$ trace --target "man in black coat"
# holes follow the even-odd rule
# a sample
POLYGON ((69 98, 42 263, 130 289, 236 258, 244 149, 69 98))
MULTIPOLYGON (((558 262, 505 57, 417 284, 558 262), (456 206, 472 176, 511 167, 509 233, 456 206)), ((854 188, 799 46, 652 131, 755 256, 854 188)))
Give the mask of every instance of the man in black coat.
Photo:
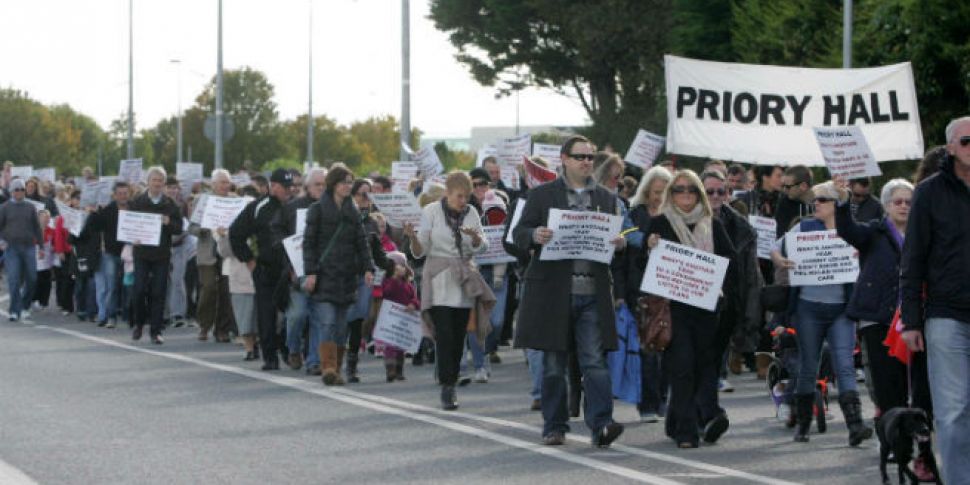
MULTIPOLYGON (((592 434, 592 445, 600 447, 607 447, 623 432, 623 426, 612 419, 613 399, 611 380, 605 359, 605 352, 617 348, 613 288, 610 265, 579 259, 552 261, 542 261, 542 248, 553 238, 553 231, 546 226, 551 209, 591 212, 619 215, 616 196, 596 185, 591 176, 595 146, 583 136, 573 136, 566 141, 561 150, 563 176, 554 181, 532 189, 519 223, 513 230, 514 243, 523 253, 534 249, 534 256, 525 274, 515 347, 544 350, 541 406, 544 420, 543 443, 547 445, 562 445, 565 441, 565 433, 569 431, 565 374, 568 352, 573 339, 583 376, 584 389, 586 393, 585 421, 592 434)), ((619 234, 612 242, 620 250, 626 241, 619 234)))
POLYGON ((247 264, 253 275, 260 343, 264 364, 261 369, 267 371, 279 369, 279 361, 278 352, 281 345, 279 332, 277 328, 278 314, 274 297, 275 290, 280 280, 285 263, 285 256, 271 224, 280 210, 290 197, 290 188, 293 184, 291 173, 284 169, 277 169, 271 175, 269 193, 248 204, 232 224, 229 231, 229 237, 232 250, 238 260, 247 264), (249 239, 255 235, 255 248, 250 248, 249 239))
POLYGON ((150 320, 150 331, 152 342, 156 344, 164 343, 161 336, 169 272, 172 242, 173 237, 183 233, 183 220, 177 203, 163 193, 166 177, 165 170, 160 166, 148 168, 147 177, 148 189, 129 204, 129 211, 160 214, 162 221, 161 237, 157 246, 150 246, 136 243, 133 251, 135 271, 135 279, 133 291, 134 326, 133 339, 140 340, 145 322, 150 320))

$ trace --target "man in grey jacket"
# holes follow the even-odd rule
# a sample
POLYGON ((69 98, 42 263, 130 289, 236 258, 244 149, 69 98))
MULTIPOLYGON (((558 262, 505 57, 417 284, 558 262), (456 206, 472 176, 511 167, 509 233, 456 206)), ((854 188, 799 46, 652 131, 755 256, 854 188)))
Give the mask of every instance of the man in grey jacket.
POLYGON ((36 279, 37 244, 44 240, 37 215, 37 209, 30 203, 25 200, 25 188, 23 180, 15 179, 10 184, 11 199, 0 206, 0 237, 5 243, 5 264, 10 298, 9 307, 9 321, 17 321, 22 317, 26 319, 30 318, 29 310, 33 295, 36 279))

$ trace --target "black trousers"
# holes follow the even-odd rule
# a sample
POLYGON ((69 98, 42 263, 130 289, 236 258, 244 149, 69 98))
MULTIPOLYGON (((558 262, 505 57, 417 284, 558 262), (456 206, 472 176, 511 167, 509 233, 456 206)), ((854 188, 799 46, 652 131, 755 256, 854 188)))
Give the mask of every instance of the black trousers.
POLYGON ((163 317, 167 292, 168 278, 170 267, 170 260, 167 258, 160 260, 135 259, 134 263, 135 269, 135 277, 133 293, 134 297, 133 307, 134 313, 134 323, 136 327, 141 327, 148 323, 150 324, 150 334, 153 336, 161 334, 163 329, 163 317))
POLYGON ((928 416, 932 417, 932 408, 928 380, 926 356, 925 352, 912 353, 910 363, 911 376, 907 376, 907 366, 888 354, 888 348, 882 344, 889 329, 888 325, 877 324, 868 326, 859 330, 860 342, 867 360, 866 365, 872 380, 875 403, 883 413, 894 407, 907 407, 909 384, 911 378, 913 399, 912 406, 925 410, 928 416))
POLYGON ((54 272, 56 283, 56 300, 57 304, 63 311, 74 312, 74 278, 70 271, 70 267, 73 256, 69 253, 63 262, 60 267, 55 267, 54 272))
POLYGON ((278 273, 258 265, 253 272, 255 292, 258 330, 263 360, 267 362, 278 360, 278 352, 282 344, 278 323, 279 316, 274 299, 274 294, 278 281, 278 273))
POLYGON ((667 435, 678 442, 698 442, 698 427, 721 412, 719 407, 716 384, 711 387, 710 382, 716 383, 718 365, 721 355, 716 353, 714 344, 717 324, 717 318, 709 315, 698 315, 697 311, 678 309, 679 304, 672 304, 672 340, 663 357, 662 365, 670 386, 670 396, 665 425, 667 435))
POLYGON ((431 308, 430 313, 435 329, 438 380, 440 385, 455 385, 458 377, 461 357, 466 337, 470 309, 435 306, 431 308))
POLYGON ((48 269, 49 270, 42 270, 37 272, 37 277, 34 296, 34 301, 38 302, 42 307, 46 308, 49 303, 52 284, 52 270, 48 269))

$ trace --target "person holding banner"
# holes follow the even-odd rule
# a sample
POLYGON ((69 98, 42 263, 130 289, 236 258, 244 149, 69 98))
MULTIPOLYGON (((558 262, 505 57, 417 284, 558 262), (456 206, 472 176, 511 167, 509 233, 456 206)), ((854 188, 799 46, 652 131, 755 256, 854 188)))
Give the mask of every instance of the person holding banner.
POLYGON ((152 246, 135 243, 133 251, 135 274, 133 297, 134 328, 132 336, 133 340, 140 340, 145 323, 150 323, 150 334, 152 343, 158 345, 162 344, 163 319, 170 263, 172 238, 182 233, 183 229, 182 215, 176 203, 163 192, 167 174, 162 166, 153 166, 147 170, 147 190, 132 201, 130 205, 131 211, 148 213, 161 215, 161 233, 158 245, 152 246))
MULTIPOLYGON (((719 325, 719 311, 734 297, 735 283, 724 284, 717 310, 711 311, 670 300, 672 338, 664 354, 662 365, 671 386, 664 431, 681 449, 698 448, 700 438, 709 443, 714 443, 728 430, 729 422, 726 412, 719 407, 717 391, 718 365, 722 354, 718 352, 715 343, 719 325)), ((646 226, 640 226, 647 242, 634 263, 644 272, 651 252, 662 239, 727 258, 731 260, 725 281, 732 282, 736 273, 736 254, 722 221, 715 217, 703 184, 692 170, 683 170, 676 173, 666 188, 659 215, 650 219, 646 226)))
MULTIPOLYGON (((519 309, 519 323, 514 342, 514 347, 543 350, 543 377, 540 402, 544 422, 541 441, 548 446, 563 445, 569 430, 565 373, 569 349, 575 349, 586 393, 584 419, 590 432, 592 446, 607 447, 622 434, 624 427, 613 420, 613 397, 611 380, 604 353, 617 348, 613 287, 610 264, 581 259, 542 260, 542 251, 553 238, 553 231, 547 227, 551 210, 556 209, 619 215, 617 197, 596 183, 592 176, 596 147, 585 137, 576 135, 568 138, 561 148, 562 171, 559 179, 531 189, 519 223, 512 231, 514 243, 522 252, 535 251, 524 277, 523 294, 519 309)), ((625 239, 619 234, 611 241, 615 251, 625 247, 625 239)), ((613 257, 613 264, 619 266, 618 258, 613 257)))
POLYGON ((278 319, 277 303, 274 298, 279 283, 283 274, 285 255, 277 240, 271 224, 278 212, 289 199, 292 176, 286 169, 275 169, 271 175, 269 183, 270 193, 250 202, 236 218, 228 230, 232 252, 238 260, 246 264, 252 273, 254 283, 259 339, 264 363, 261 370, 268 371, 279 370, 279 350, 281 346, 279 331, 277 327, 278 319), (254 248, 250 247, 249 239, 255 236, 254 248))
MULTIPOLYGON (((233 319, 229 282, 229 278, 222 273, 223 266, 217 251, 218 238, 227 236, 228 228, 216 228, 214 235, 211 229, 202 228, 201 220, 190 224, 188 232, 196 237, 196 264, 198 276, 198 291, 197 316, 199 327, 198 341, 206 341, 211 331, 216 342, 228 342, 233 319)), ((218 197, 233 197, 231 177, 226 169, 214 169, 210 175, 212 195, 218 197)), ((205 197, 195 199, 191 213, 198 209, 195 205, 204 203, 205 197)))
MULTIPOLYGON (((839 393, 839 402, 849 430, 849 445, 856 446, 873 435, 873 431, 863 421, 860 397, 857 388, 853 356, 856 334, 855 325, 846 314, 847 305, 853 292, 854 283, 838 284, 820 284, 803 286, 793 286, 789 300, 788 315, 795 329, 799 355, 799 368, 796 374, 795 393, 796 432, 794 438, 795 442, 807 442, 812 420, 817 376, 823 343, 827 342, 830 350, 839 393)), ((836 229, 835 210, 836 202, 842 199, 842 195, 832 181, 813 186, 814 202, 814 218, 804 219, 787 233, 792 234, 836 229)), ((795 262, 783 256, 784 252, 794 252, 797 248, 785 248, 781 239, 771 253, 772 260, 776 266, 790 270, 796 267, 795 262)))
POLYGON ((317 326, 320 338, 319 351, 323 383, 327 386, 344 385, 340 372, 347 343, 347 312, 357 299, 358 281, 362 276, 368 287, 372 284, 375 268, 361 216, 354 203, 351 194, 354 178, 353 173, 343 165, 333 165, 325 176, 325 190, 319 200, 308 208, 303 245, 303 257, 305 273, 303 288, 310 296, 309 312, 311 325, 317 326))
POLYGON ((43 243, 43 235, 35 206, 25 201, 25 183, 19 179, 15 179, 10 182, 11 199, 0 206, 0 237, 6 244, 4 251, 4 264, 7 276, 9 300, 9 321, 30 318, 30 309, 36 282, 36 264, 38 255, 43 256, 43 249, 38 250, 37 245, 43 243))
POLYGON ((96 299, 98 308, 98 325, 108 328, 114 328, 116 324, 116 318, 120 311, 121 306, 119 301, 121 277, 121 253, 125 244, 117 240, 118 210, 127 210, 131 187, 124 181, 118 181, 114 184, 112 202, 91 215, 85 224, 100 238, 103 249, 100 261, 100 266, 95 276, 96 299))
POLYGON ((455 386, 458 381, 460 363, 468 332, 475 332, 483 342, 491 329, 490 316, 495 300, 492 290, 472 263, 474 255, 488 250, 488 242, 484 235, 477 210, 468 203, 473 187, 468 174, 454 171, 446 177, 444 198, 424 206, 419 230, 409 223, 405 224, 404 229, 413 257, 425 259, 420 289, 422 315, 433 325, 436 351, 438 381, 441 386, 440 400, 443 410, 454 410, 458 408, 455 386))

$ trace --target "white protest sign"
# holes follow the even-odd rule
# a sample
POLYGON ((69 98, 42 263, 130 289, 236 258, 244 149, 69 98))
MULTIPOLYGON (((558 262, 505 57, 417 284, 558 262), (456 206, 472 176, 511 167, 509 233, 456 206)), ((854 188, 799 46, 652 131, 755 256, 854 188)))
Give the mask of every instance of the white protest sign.
POLYGON ((82 207, 86 207, 98 205, 106 205, 110 203, 112 182, 106 181, 90 181, 81 186, 81 198, 80 203, 82 207))
POLYGON ((209 195, 204 193, 196 200, 195 205, 189 218, 189 221, 194 224, 201 224, 202 218, 209 195))
POLYGON ((651 252, 640 288, 642 292, 649 293, 710 311, 715 311, 729 263, 729 259, 717 255, 662 239, 651 252))
POLYGON ((560 152, 561 148, 560 145, 545 144, 535 143, 533 146, 532 155, 541 157, 547 162, 549 163, 550 168, 558 168, 561 164, 560 152))
POLYGON ((397 161, 392 162, 391 169, 392 192, 407 192, 408 185, 413 179, 418 178, 420 169, 417 163, 413 162, 397 161))
POLYGON ((824 128, 814 127, 815 135, 824 160, 832 177, 840 176, 849 179, 883 175, 859 126, 846 126, 846 127, 824 128))
POLYGON ((296 209, 296 223, 295 234, 299 234, 301 235, 305 233, 307 212, 308 211, 307 207, 302 209, 296 209))
POLYGON ((506 187, 513 190, 518 190, 520 187, 520 175, 517 166, 509 165, 500 165, 501 176, 501 180, 506 187))
POLYGON ((540 260, 582 259, 607 264, 613 259, 615 249, 612 240, 619 236, 623 217, 602 213, 549 209, 548 226, 553 232, 552 238, 542 249, 540 260))
POLYGON ((654 134, 640 128, 624 159, 626 163, 636 166, 642 169, 647 169, 653 164, 661 153, 665 142, 665 137, 654 134))
POLYGON ((63 218, 63 226, 74 236, 79 237, 82 230, 86 222, 88 215, 85 211, 72 208, 66 204, 58 200, 55 200, 59 215, 63 218))
POLYGON ((406 306, 385 299, 382 303, 376 322, 373 334, 374 339, 404 350, 413 353, 418 350, 423 334, 421 318, 419 312, 409 312, 406 306))
POLYGON ((26 182, 33 174, 33 166, 13 166, 10 171, 11 179, 16 178, 20 178, 21 180, 26 182))
POLYGON ((757 258, 770 259, 771 250, 777 235, 777 221, 772 218, 750 215, 747 219, 757 233, 757 258))
POLYGON ((231 180, 232 184, 239 188, 250 185, 251 181, 249 174, 245 172, 242 172, 231 176, 231 180))
POLYGON ((444 172, 444 168, 433 146, 424 146, 416 152, 412 151, 406 144, 402 143, 402 146, 407 154, 411 157, 413 162, 419 167, 419 171, 424 178, 429 178, 444 172))
POLYGON ((118 179, 123 180, 131 184, 138 184, 142 182, 142 177, 143 163, 142 159, 134 159, 132 160, 122 160, 119 165, 118 179))
POLYGON ((480 265, 490 265, 515 262, 516 258, 505 251, 502 243, 502 239, 504 232, 504 225, 483 226, 483 232, 488 242, 488 250, 475 256, 476 263, 480 265))
POLYGON ((835 230, 827 231, 795 232, 787 232, 785 242, 788 259, 796 263, 796 267, 788 271, 791 286, 808 286, 834 284, 853 283, 857 280, 859 272, 859 263, 857 250, 840 238, 835 230))
POLYGON ((176 176, 179 181, 199 181, 204 178, 203 171, 203 164, 194 162, 176 162, 176 176))
POLYGON ((32 174, 42 181, 53 182, 56 180, 56 173, 55 168, 51 167, 35 169, 32 174))
POLYGON ((229 228, 235 219, 252 199, 247 197, 221 197, 210 194, 206 199, 199 226, 205 229, 215 230, 219 228, 229 228))
POLYGON ((489 157, 497 157, 497 150, 495 146, 490 144, 487 144, 477 150, 476 167, 482 166, 485 159, 489 157))
POLYGON ((532 151, 532 143, 531 134, 526 134, 515 137, 499 140, 495 143, 496 151, 496 159, 500 165, 509 165, 514 166, 523 164, 523 157, 529 157, 532 151))
POLYGON ((514 244, 513 232, 520 220, 526 204, 527 199, 520 198, 516 204, 515 210, 512 217, 507 237, 505 238, 507 243, 514 244))
POLYGON ((119 210, 118 216, 117 237, 117 241, 135 243, 148 246, 159 246, 162 229, 162 215, 160 214, 131 211, 123 210, 119 210))
POLYGON ((702 61, 666 55, 665 66, 668 129, 667 134, 667 151, 672 153, 762 164, 784 163, 789 165, 824 166, 812 128, 857 125, 861 127, 877 161, 922 159, 924 148, 912 69, 909 62, 880 67, 849 69, 820 69, 702 61))
POLYGON ((46 205, 44 203, 40 202, 27 198, 24 199, 24 200, 34 206, 35 210, 39 212, 40 211, 46 209, 46 205))
POLYGON ((282 240, 283 246, 286 254, 290 262, 295 275, 298 277, 304 276, 303 245, 304 234, 295 234, 282 240))
MULTIPOLYGON (((98 180, 105 185, 99 190, 97 204, 100 206, 105 206, 111 203, 115 184, 118 178, 117 176, 102 176, 98 180)), ((133 198, 134 189, 129 188, 129 193, 133 198)))
POLYGON ((386 218, 388 224, 394 227, 401 228, 405 223, 409 223, 413 224, 416 230, 419 228, 422 216, 422 210, 415 196, 410 193, 384 193, 380 194, 370 193, 369 196, 378 209, 386 218))

